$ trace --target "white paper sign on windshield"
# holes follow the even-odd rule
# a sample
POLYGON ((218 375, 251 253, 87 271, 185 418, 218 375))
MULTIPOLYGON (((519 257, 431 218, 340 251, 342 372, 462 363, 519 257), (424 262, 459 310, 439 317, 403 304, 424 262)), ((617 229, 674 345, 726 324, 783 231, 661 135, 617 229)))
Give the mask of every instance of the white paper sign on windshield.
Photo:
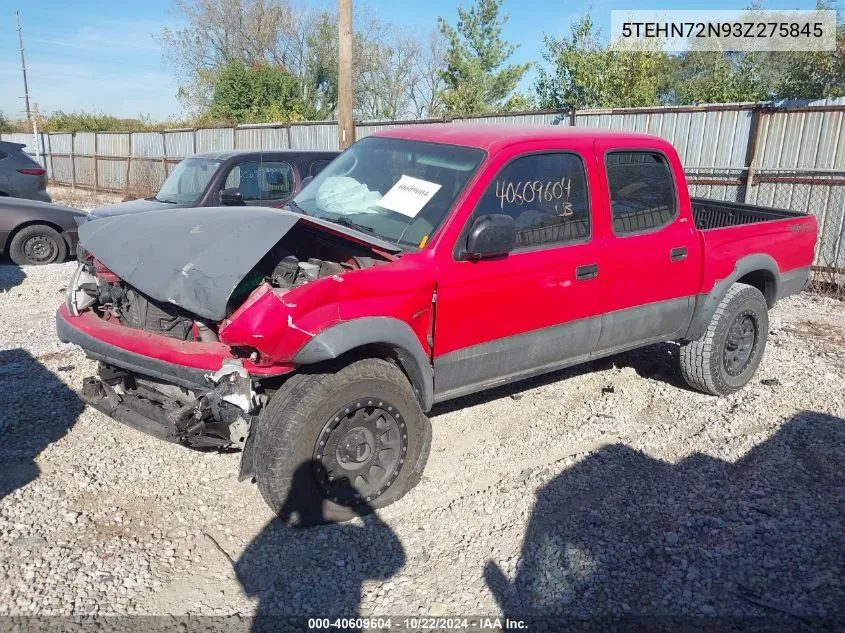
POLYGON ((378 202, 379 206, 410 217, 415 217, 425 205, 437 192, 441 188, 439 184, 403 175, 396 183, 378 202))

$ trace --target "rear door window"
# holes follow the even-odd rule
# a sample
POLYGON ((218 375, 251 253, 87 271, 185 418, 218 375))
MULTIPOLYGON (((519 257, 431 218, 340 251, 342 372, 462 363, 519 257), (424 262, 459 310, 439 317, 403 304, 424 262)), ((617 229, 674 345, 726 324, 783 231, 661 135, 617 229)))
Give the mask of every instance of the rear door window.
POLYGON ((292 166, 284 161, 263 162, 255 161, 249 161, 233 167, 227 176, 224 188, 237 188, 243 196, 244 201, 281 200, 288 198, 293 192, 295 178, 292 166))
POLYGON ((606 155, 606 167, 611 203, 613 232, 617 235, 627 235, 655 231, 670 224, 677 217, 678 207, 673 176, 666 157, 657 152, 639 151, 611 152, 606 155))

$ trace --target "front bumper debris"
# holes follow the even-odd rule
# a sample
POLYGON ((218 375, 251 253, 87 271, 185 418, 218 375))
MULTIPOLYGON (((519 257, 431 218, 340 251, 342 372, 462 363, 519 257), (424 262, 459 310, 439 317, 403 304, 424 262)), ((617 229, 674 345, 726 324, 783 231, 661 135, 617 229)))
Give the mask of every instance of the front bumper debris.
POLYGON ((161 383, 112 366, 101 364, 98 376, 84 378, 81 396, 84 402, 112 418, 131 427, 160 439, 196 448, 244 447, 254 416, 225 400, 223 395, 212 389, 196 392, 161 383))

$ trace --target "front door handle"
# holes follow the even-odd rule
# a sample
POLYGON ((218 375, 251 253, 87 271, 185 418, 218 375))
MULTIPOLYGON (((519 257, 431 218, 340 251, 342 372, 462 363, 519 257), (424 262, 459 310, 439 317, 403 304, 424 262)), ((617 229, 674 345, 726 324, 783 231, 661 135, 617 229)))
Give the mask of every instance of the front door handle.
POLYGON ((597 264, 586 265, 580 266, 576 268, 576 280, 587 280, 595 278, 598 276, 599 269, 597 264))
POLYGON ((687 247, 677 247, 671 249, 670 253, 670 257, 671 261, 681 261, 687 259, 688 251, 687 247))

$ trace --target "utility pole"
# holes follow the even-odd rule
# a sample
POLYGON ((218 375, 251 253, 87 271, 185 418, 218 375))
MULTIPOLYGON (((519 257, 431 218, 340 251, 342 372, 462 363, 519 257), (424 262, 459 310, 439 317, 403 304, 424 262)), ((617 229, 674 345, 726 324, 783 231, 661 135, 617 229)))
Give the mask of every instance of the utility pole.
POLYGON ((19 11, 16 10, 16 19, 20 53, 24 87, 24 95, 27 119, 28 123, 32 120, 30 107, 28 87, 25 63, 23 43, 22 40, 22 32, 20 24, 19 11))
POLYGON ((37 131, 37 123, 31 112, 27 79, 21 28, 20 23, 19 11, 15 10, 16 18, 21 64, 24 86, 24 94, 27 122, 32 126, 33 142, 37 162, 41 163, 40 143, 37 131))
POLYGON ((352 23, 352 0, 339 0, 339 56, 338 79, 338 117, 339 145, 340 149, 345 149, 355 142, 355 131, 353 115, 352 59, 353 42, 352 23))

